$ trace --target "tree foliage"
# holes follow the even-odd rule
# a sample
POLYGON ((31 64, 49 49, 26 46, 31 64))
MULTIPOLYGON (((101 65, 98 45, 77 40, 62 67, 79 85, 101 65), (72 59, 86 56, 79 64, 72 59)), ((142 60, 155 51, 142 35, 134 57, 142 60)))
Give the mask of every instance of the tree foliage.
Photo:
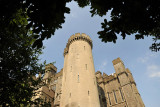
POLYGON ((117 37, 120 34, 124 40, 127 35, 129 35, 134 34, 136 40, 140 39, 144 39, 145 36, 152 36, 154 42, 150 48, 153 51, 159 51, 160 49, 160 4, 159 0, 85 0, 76 0, 81 7, 87 6, 89 3, 91 6, 91 11, 92 16, 97 15, 101 16, 108 15, 107 13, 110 9, 111 13, 110 15, 111 19, 109 22, 107 19, 104 19, 104 21, 102 24, 102 28, 103 30, 98 32, 99 36, 99 38, 101 38, 103 42, 112 42, 116 43, 117 37))
POLYGON ((13 15, 20 9, 22 9, 22 12, 26 14, 27 14, 28 18, 27 17, 28 24, 26 25, 26 29, 28 29, 32 30, 33 35, 36 40, 34 43, 34 47, 42 47, 42 40, 44 40, 46 38, 50 38, 54 33, 56 29, 62 28, 61 24, 65 22, 65 18, 64 15, 65 13, 69 13, 70 9, 66 7, 66 3, 70 1, 71 0, 47 0, 43 1, 37 0, 1 0, 0 3, 0 21, 2 26, 1 27, 7 23, 9 23, 10 20, 14 19, 13 15))
MULTIPOLYGON (((159 51, 160 49, 160 42, 159 44, 160 38, 160 5, 159 0, 124 0, 74 0, 75 1, 77 2, 80 7, 84 7, 89 5, 91 6, 91 10, 90 11, 92 15, 92 16, 97 15, 101 16, 108 15, 110 15, 106 13, 111 10, 111 20, 104 19, 104 21, 102 24, 102 31, 98 32, 100 40, 101 38, 103 42, 112 42, 116 43, 117 37, 119 35, 121 35, 124 40, 126 38, 125 37, 129 35, 134 34, 136 40, 141 39, 145 39, 143 38, 149 36, 153 37, 153 42, 154 42, 150 48, 153 51, 159 51)), ((61 25, 65 22, 65 18, 64 14, 69 13, 70 13, 70 11, 69 7, 66 7, 66 3, 67 3, 73 0, 69 0, 47 0, 43 1, 35 0, 1 0, 0 4, 1 8, 0 11, 1 15, 0 17, 1 25, 5 25, 7 21, 3 21, 3 19, 13 20, 12 19, 13 14, 17 12, 17 10, 22 9, 23 13, 26 13, 28 17, 27 19, 28 23, 26 27, 26 29, 28 29, 32 30, 33 35, 36 40, 33 46, 36 47, 41 47, 43 46, 42 41, 46 38, 50 38, 50 36, 55 34, 53 33, 58 29, 63 27, 61 25)))
POLYGON ((38 73, 43 71, 43 66, 42 64, 38 64, 38 57, 42 52, 42 48, 36 49, 38 48, 33 48, 32 46, 35 40, 30 30, 25 28, 25 27, 28 23, 27 19, 27 15, 23 13, 22 9, 20 9, 14 14, 12 16, 9 20, 6 18, 1 18, 1 23, 6 22, 1 26, 0 27, 0 36, 1 34, 0 43, 0 50, 1 48, 0 55, 0 99, 0 105, 13 107, 26 106, 33 103, 31 99, 34 94, 34 87, 37 86, 41 79, 34 80, 36 79, 32 78, 38 73))

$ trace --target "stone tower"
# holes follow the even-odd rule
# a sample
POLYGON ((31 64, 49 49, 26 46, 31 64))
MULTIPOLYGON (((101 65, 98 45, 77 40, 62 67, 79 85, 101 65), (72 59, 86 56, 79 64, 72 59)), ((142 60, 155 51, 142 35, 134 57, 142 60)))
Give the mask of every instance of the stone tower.
POLYGON ((94 64, 92 54, 92 41, 89 36, 88 36, 85 34, 76 33, 76 34, 71 36, 69 39, 65 49, 64 50, 64 66, 63 70, 62 87, 62 97, 60 102, 60 106, 63 107, 100 107, 98 92, 96 79, 95 74, 94 64))

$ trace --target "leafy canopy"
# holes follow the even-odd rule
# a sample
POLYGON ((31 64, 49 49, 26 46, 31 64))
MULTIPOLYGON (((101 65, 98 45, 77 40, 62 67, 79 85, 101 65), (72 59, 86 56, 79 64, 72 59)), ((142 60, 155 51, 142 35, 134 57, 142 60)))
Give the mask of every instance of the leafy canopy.
POLYGON ((90 3, 91 7, 91 10, 92 16, 97 15, 101 16, 108 15, 110 15, 106 13, 110 10, 111 10, 111 15, 110 13, 111 20, 109 21, 106 19, 104 19, 104 21, 102 24, 102 31, 100 31, 98 32, 100 40, 101 38, 103 42, 112 42, 116 43, 117 37, 120 34, 124 40, 127 35, 129 35, 134 34, 136 40, 140 39, 144 39, 145 36, 152 36, 154 42, 150 48, 153 51, 159 51, 160 49, 160 4, 159 0, 75 0, 78 2, 79 6, 83 7, 89 5, 90 3))
POLYGON ((17 9, 17 13, 13 14, 9 21, 7 18, 1 18, 1 23, 5 22, 6 23, 1 26, 0 27, 0 36, 1 34, 0 43, 0 49, 1 47, 0 56, 0 86, 0 105, 5 106, 17 107, 22 106, 26 106, 29 104, 33 104, 32 100, 31 99, 34 94, 35 87, 37 86, 41 79, 34 80, 34 76, 39 73, 43 71, 43 66, 42 64, 38 64, 38 57, 42 52, 42 48, 36 49, 38 48, 33 48, 32 46, 35 40, 32 34, 32 31, 26 29, 25 27, 28 23, 27 19, 27 15, 22 13, 22 9, 18 10, 17 9))
MULTIPOLYGON (((111 20, 104 19, 104 21, 102 24, 102 31, 98 32, 100 40, 101 38, 103 42, 112 42, 116 43, 117 37, 119 35, 121 35, 124 40, 126 36, 133 34, 135 35, 135 39, 137 40, 149 36, 153 37, 153 42, 154 42, 150 48, 153 51, 159 51, 160 49, 160 42, 159 44, 160 38, 160 5, 159 0, 117 0, 73 0, 77 2, 80 7, 84 7, 89 5, 91 6, 91 10, 90 11, 92 15, 92 16, 97 15, 101 16, 108 15, 110 15, 106 13, 110 10, 111 10, 111 20)), ((35 0, 1 0, 0 9, 1 16, 0 17, 2 27, 7 22, 3 22, 1 19, 7 18, 8 20, 12 20, 13 16, 13 14, 17 12, 17 10, 22 9, 23 12, 27 14, 28 18, 27 19, 28 23, 26 27, 26 29, 30 29, 32 32, 36 41, 35 41, 33 46, 36 47, 41 47, 43 46, 42 41, 46 38, 50 38, 50 36, 55 34, 53 33, 58 29, 63 27, 61 25, 65 22, 65 18, 64 14, 69 13, 70 13, 70 8, 66 7, 66 3, 73 1, 71 0, 47 0, 43 1, 35 0)))

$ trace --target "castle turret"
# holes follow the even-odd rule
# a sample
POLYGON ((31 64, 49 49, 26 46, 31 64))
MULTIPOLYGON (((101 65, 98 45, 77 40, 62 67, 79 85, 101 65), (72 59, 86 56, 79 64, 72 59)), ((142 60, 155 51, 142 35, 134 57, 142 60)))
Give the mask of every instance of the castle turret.
POLYGON ((139 106, 140 107, 144 107, 145 106, 143 102, 139 92, 136 86, 136 84, 132 75, 132 74, 128 68, 127 67, 126 71, 130 80, 133 92, 135 96, 137 102, 139 106))
POLYGON ((137 101, 136 96, 134 90, 136 89, 133 89, 132 84, 133 83, 135 83, 133 77, 131 75, 130 71, 128 71, 126 70, 124 65, 120 58, 116 58, 118 59, 113 60, 113 64, 116 72, 116 74, 120 83, 120 85, 122 88, 122 92, 124 93, 124 97, 128 107, 142 107, 144 106, 140 106, 140 105, 137 101))
POLYGON ((65 49, 64 50, 64 63, 62 85, 62 96, 60 106, 63 107, 100 107, 98 92, 97 88, 97 84, 95 75, 95 71, 94 66, 92 54, 92 41, 88 35, 84 34, 77 33, 77 34, 71 36, 69 39, 65 49))

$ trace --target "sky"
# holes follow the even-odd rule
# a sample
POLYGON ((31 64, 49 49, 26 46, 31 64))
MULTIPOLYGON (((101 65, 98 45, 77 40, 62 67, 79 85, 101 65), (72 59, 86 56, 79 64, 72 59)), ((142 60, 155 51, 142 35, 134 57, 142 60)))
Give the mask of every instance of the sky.
POLYGON ((153 42, 151 37, 147 37, 142 40, 135 40, 134 35, 127 36, 125 40, 123 40, 119 35, 116 44, 112 43, 105 43, 100 41, 102 40, 98 38, 98 36, 97 32, 102 30, 101 28, 101 24, 104 20, 106 17, 109 21, 110 19, 109 15, 107 16, 102 16, 104 17, 97 16, 91 17, 90 8, 89 6, 84 8, 79 8, 76 2, 72 2, 67 4, 68 5, 66 6, 71 8, 70 14, 65 14, 65 22, 62 26, 62 29, 58 29, 52 37, 47 40, 44 40, 43 43, 45 47, 45 49, 43 49, 43 53, 40 57, 42 63, 45 59, 47 63, 56 62, 55 65, 57 68, 58 73, 63 67, 64 61, 63 52, 67 42, 70 36, 76 33, 84 33, 90 36, 93 42, 93 46, 92 53, 94 61, 95 69, 95 71, 100 71, 105 73, 109 75, 115 72, 112 62, 116 58, 120 57, 121 59, 124 63, 125 67, 130 69, 137 85, 137 87, 146 107, 160 107, 160 62, 159 60, 160 56, 160 52, 152 52, 149 48, 153 42))

